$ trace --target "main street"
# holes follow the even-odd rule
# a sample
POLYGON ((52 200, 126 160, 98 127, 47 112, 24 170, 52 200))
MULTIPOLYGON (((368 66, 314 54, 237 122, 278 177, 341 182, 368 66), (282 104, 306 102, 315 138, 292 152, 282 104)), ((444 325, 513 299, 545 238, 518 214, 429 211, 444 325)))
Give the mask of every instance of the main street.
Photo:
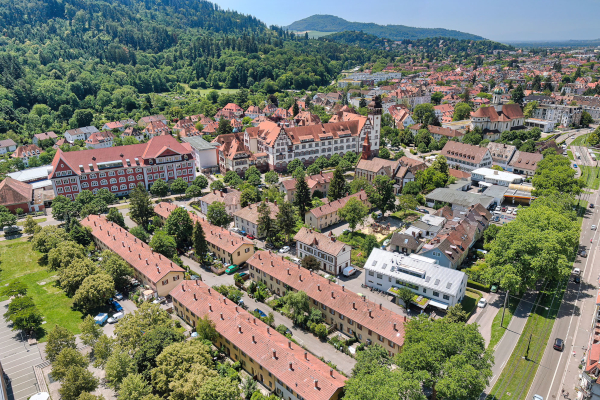
MULTIPOLYGON (((581 372, 577 367, 585 355, 589 341, 590 332, 598 287, 598 277, 600 273, 600 257, 598 247, 600 238, 595 230, 591 229, 592 225, 599 226, 600 216, 598 208, 587 208, 583 219, 580 243, 580 250, 586 249, 587 257, 577 256, 573 267, 581 268, 581 283, 577 284, 572 279, 569 283, 549 340, 546 346, 545 352, 530 390, 526 398, 531 398, 535 393, 546 399, 553 399, 558 398, 563 390, 571 394, 571 398, 575 397, 575 388, 578 384, 578 377, 581 372), (555 351, 552 346, 555 338, 562 338, 565 342, 565 348, 563 352, 555 351)), ((599 199, 598 192, 582 194, 583 200, 598 205, 599 199)))

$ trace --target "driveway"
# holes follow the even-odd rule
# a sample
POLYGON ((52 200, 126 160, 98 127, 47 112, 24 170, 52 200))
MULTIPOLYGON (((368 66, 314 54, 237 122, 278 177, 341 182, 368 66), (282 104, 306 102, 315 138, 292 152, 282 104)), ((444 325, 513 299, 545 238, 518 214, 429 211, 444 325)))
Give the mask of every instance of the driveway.
MULTIPOLYGON (((8 325, 2 317, 0 324, 0 362, 4 370, 7 384, 8 400, 25 400, 39 391, 35 372, 33 367, 42 363, 43 361, 38 345, 28 345, 27 341, 20 331, 11 331, 12 325, 8 325)), ((7 309, 9 301, 0 302, 0 308, 2 315, 7 309)))
POLYGON ((486 342, 486 347, 489 343, 491 338, 491 330, 493 321, 498 312, 502 308, 504 300, 504 294, 500 296, 496 293, 490 293, 483 296, 487 300, 488 304, 483 308, 476 307, 474 312, 469 319, 467 323, 475 323, 479 324, 479 330, 486 342))

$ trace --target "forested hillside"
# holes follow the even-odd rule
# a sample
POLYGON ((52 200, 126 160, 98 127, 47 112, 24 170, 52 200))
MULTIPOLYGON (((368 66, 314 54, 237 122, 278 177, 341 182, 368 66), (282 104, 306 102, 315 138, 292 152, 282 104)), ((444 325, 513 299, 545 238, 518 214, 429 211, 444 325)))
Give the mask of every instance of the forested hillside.
POLYGON ((483 37, 459 31, 440 28, 419 28, 402 25, 380 25, 373 23, 351 22, 341 18, 331 15, 314 15, 290 24, 287 28, 294 31, 298 31, 302 32, 307 31, 337 32, 348 31, 362 31, 383 38, 388 38, 394 40, 415 39, 436 37, 440 37, 475 40, 483 40, 483 37))
MULTIPOLYGON (((0 26, 2 30, 0 57, 0 135, 20 142, 36 133, 51 130, 61 133, 65 130, 92 122, 142 116, 167 110, 180 100, 147 94, 191 88, 247 88, 256 93, 266 94, 285 89, 305 89, 328 85, 342 70, 388 55, 382 51, 369 51, 335 43, 303 39, 276 27, 268 28, 256 18, 221 9, 209 2, 200 0, 116 0, 109 2, 94 0, 34 0, 26 2, 15 0, 0 0, 0 26)), ((187 102, 186 113, 204 112, 202 102, 187 102)))

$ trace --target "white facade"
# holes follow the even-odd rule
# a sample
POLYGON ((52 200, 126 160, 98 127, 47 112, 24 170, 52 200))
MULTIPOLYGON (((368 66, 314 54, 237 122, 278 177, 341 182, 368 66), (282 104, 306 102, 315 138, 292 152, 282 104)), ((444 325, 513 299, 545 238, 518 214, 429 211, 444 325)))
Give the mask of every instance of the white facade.
POLYGON ((309 255, 313 256, 320 262, 320 268, 331 274, 337 275, 341 274, 344 268, 350 266, 351 258, 351 246, 347 245, 337 254, 332 254, 326 251, 318 245, 305 244, 297 240, 296 243, 297 253, 297 257, 301 259, 309 255))
POLYGON ((365 285, 375 288, 385 292, 392 288, 398 289, 406 287, 418 295, 429 299, 429 305, 444 309, 459 303, 464 297, 468 278, 465 273, 441 266, 433 259, 413 254, 407 256, 402 254, 394 253, 375 248, 371 253, 364 267, 365 285))
POLYGON ((471 171, 471 177, 472 181, 477 182, 481 181, 495 185, 507 187, 511 184, 519 184, 523 182, 523 177, 519 175, 504 171, 500 171, 489 168, 479 168, 471 171))

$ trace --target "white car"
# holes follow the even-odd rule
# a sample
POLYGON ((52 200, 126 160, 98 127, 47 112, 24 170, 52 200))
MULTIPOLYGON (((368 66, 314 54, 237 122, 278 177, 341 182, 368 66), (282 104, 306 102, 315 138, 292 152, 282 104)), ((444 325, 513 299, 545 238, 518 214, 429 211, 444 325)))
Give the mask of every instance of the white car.
POLYGON ((118 301, 123 300, 123 295, 121 293, 117 292, 115 295, 115 299, 118 300, 118 301))
POLYGON ((477 307, 484 308, 486 306, 487 302, 488 301, 484 298, 481 298, 477 304, 477 307))
POLYGON ((113 315, 113 316, 109 318, 107 322, 110 324, 116 323, 117 322, 124 317, 124 313, 123 312, 119 312, 114 314, 113 315))
POLYGON ((517 215, 517 211, 519 210, 515 209, 513 212, 513 215, 517 215))
POLYGON ((597 226, 596 225, 592 225, 591 228, 591 230, 596 230, 597 228, 597 226))
POLYGON ((290 251, 290 247, 289 246, 286 246, 282 247, 279 251, 279 253, 286 253, 290 251))
POLYGON ((573 274, 576 275, 580 275, 581 273, 581 272, 580 268, 574 268, 573 270, 573 274))
POLYGON ((349 266, 345 268, 344 267, 343 274, 345 276, 350 276, 356 273, 356 269, 354 267, 350 266, 349 266))

